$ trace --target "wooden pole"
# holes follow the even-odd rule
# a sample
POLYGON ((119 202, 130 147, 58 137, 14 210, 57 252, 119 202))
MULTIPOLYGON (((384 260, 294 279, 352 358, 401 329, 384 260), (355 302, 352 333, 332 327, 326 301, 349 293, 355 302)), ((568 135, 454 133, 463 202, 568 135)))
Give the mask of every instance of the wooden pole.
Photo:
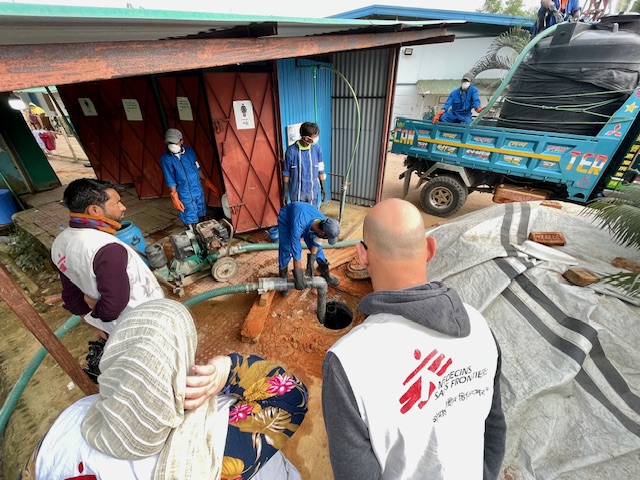
POLYGON ((0 264, 0 297, 14 312, 26 327, 40 342, 48 351, 79 388, 87 395, 98 393, 98 387, 88 377, 77 362, 66 348, 31 305, 26 298, 24 293, 17 283, 7 271, 4 266, 0 264))

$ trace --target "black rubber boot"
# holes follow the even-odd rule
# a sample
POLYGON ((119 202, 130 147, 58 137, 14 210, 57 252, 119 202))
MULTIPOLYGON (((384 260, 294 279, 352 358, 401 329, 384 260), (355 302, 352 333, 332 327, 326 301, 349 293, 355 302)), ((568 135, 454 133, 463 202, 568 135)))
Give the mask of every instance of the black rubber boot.
POLYGON ((305 276, 311 278, 314 276, 315 270, 316 256, 317 255, 309 253, 311 254, 307 254, 307 265, 305 273, 305 276))
POLYGON ((336 277, 331 275, 329 269, 329 263, 327 262, 325 263, 318 259, 318 270, 321 276, 326 280, 328 285, 335 286, 339 285, 339 279, 336 277))
MULTIPOLYGON (((288 275, 288 268, 286 267, 284 268, 279 269, 279 276, 282 278, 287 279, 288 275)), ((291 293, 290 290, 285 290, 280 292, 283 297, 285 297, 289 295, 291 293)))

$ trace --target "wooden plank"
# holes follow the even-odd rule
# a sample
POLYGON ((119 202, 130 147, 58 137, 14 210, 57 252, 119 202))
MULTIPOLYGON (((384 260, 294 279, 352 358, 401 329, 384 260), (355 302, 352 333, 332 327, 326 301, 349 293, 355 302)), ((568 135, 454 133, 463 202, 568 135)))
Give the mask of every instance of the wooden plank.
POLYGON ((327 53, 403 45, 410 42, 429 43, 440 41, 453 41, 454 35, 446 36, 446 27, 432 28, 361 34, 327 35, 309 37, 277 38, 180 39, 153 41, 98 42, 94 43, 19 45, 0 45, 0 91, 8 91, 45 85, 60 85, 143 75, 176 72, 176 59, 180 59, 179 69, 184 71, 286 58, 305 57, 327 53))
POLYGON ((261 334, 270 311, 271 304, 276 293, 273 289, 263 294, 256 299, 245 320, 241 329, 242 342, 257 342, 261 334))
POLYGON ((98 393, 98 387, 90 380, 75 359, 31 305, 16 282, 2 265, 0 265, 0 297, 14 312, 26 327, 40 342, 48 351, 79 388, 87 395, 98 393))

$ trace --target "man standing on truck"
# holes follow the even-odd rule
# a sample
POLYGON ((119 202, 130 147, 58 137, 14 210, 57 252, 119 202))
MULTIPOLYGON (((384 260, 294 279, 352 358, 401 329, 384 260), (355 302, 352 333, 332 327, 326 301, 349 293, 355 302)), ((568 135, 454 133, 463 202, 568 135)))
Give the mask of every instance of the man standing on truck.
POLYGON ((478 114, 485 108, 481 106, 478 89, 471 84, 475 77, 471 72, 467 72, 462 78, 461 87, 451 92, 447 100, 442 108, 433 118, 433 123, 440 121, 450 123, 470 124, 472 120, 471 110, 474 109, 478 114))

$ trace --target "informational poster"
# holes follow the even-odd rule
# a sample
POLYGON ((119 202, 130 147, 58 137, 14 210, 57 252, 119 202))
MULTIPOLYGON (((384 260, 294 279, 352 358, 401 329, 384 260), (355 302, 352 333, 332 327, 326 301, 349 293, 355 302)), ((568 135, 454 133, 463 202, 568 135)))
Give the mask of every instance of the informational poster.
POLYGON ((89 98, 78 98, 78 101, 82 110, 84 115, 88 117, 89 116, 98 116, 97 111, 91 99, 89 98))
POLYGON ((126 117, 128 121, 142 121, 143 119, 141 110, 138 101, 135 99, 122 99, 122 102, 126 117))
POLYGON ((254 118, 253 108, 252 104, 250 100, 239 100, 233 102, 234 113, 236 121, 236 129, 240 130, 243 129, 255 129, 255 125, 254 118))
POLYGON ((177 97, 176 102, 178 111, 179 119, 183 121, 193 121, 193 115, 191 106, 188 97, 177 97))

